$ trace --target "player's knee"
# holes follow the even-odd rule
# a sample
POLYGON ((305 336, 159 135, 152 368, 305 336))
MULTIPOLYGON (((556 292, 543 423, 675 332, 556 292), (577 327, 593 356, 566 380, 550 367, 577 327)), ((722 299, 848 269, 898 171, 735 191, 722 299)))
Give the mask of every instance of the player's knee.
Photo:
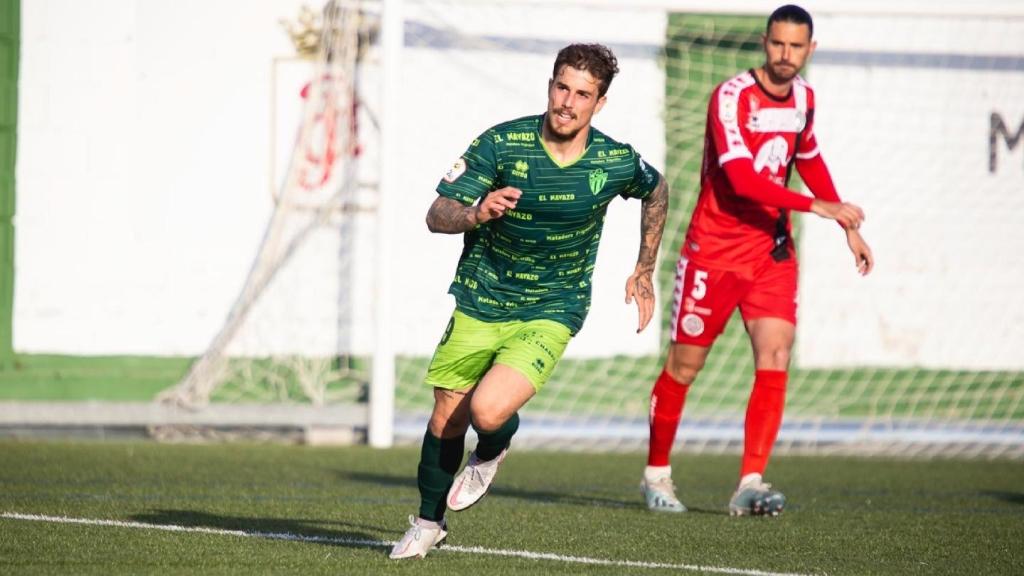
POLYGON ((469 426, 469 415, 458 413, 445 415, 436 413, 431 416, 429 423, 429 429, 432 434, 439 438, 450 438, 465 434, 469 426))
POLYGON ((756 364, 758 369, 779 370, 784 370, 788 369, 790 358, 790 350, 786 347, 775 347, 770 349, 758 352, 756 364))
POLYGON ((681 384, 687 385, 692 384, 700 370, 703 368, 703 363, 685 362, 667 362, 665 366, 665 370, 673 380, 681 384))
POLYGON ((499 429, 508 418, 494 412, 480 411, 472 413, 472 423, 475 430, 486 433, 491 433, 499 429))
POLYGON ((677 382, 688 385, 693 383, 697 376, 704 366, 704 362, 702 358, 686 358, 679 355, 670 354, 665 364, 664 370, 677 382))

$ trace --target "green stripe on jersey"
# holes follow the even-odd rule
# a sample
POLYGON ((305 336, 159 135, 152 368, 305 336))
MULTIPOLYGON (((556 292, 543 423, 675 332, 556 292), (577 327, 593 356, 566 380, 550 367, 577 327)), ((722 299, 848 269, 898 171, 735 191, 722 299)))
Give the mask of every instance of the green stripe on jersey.
POLYGON ((563 323, 576 333, 582 326, 590 305, 592 275, 607 206, 616 196, 644 198, 656 187, 660 174, 642 161, 630 145, 615 141, 591 126, 586 151, 576 162, 561 166, 549 156, 541 141, 541 116, 530 116, 496 125, 477 138, 441 181, 436 191, 441 195, 470 205, 491 191, 511 185, 523 191, 515 209, 464 234, 464 248, 450 292, 456 297, 458 309, 470 316, 485 321, 549 319, 563 323))

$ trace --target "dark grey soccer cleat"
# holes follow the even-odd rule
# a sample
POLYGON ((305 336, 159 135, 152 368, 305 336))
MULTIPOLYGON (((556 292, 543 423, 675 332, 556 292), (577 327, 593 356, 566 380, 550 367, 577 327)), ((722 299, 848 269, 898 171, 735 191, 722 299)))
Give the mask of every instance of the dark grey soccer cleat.
POLYGON ((782 512, 786 502, 785 496, 781 492, 772 489, 771 484, 763 482, 760 477, 755 477, 739 486, 729 502, 729 511, 731 516, 778 516, 782 512))

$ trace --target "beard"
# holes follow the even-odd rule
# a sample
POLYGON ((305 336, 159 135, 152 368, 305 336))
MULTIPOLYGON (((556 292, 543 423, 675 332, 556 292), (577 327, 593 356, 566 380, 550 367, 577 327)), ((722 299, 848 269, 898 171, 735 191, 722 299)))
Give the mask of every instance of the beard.
MULTIPOLYGON (((547 119, 550 135, 553 140, 562 141, 571 141, 576 137, 580 130, 578 127, 569 132, 559 131, 560 127, 555 122, 555 117, 559 115, 562 111, 561 109, 557 110, 550 110, 547 119)), ((569 112, 573 120, 576 120, 578 117, 575 113, 569 112)))
POLYGON ((790 81, 796 76, 798 71, 797 67, 788 62, 780 61, 771 63, 769 66, 766 66, 766 71, 773 83, 779 84, 790 81))

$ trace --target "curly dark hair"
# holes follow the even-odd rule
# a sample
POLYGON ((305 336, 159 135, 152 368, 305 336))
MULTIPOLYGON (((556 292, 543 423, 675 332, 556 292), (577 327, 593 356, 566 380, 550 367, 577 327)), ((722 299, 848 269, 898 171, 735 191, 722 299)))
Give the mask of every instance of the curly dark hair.
POLYGON ((598 81, 599 98, 605 95, 614 77, 619 71, 617 59, 610 49, 602 44, 573 44, 565 47, 559 51, 554 64, 552 78, 557 77, 564 64, 579 70, 588 70, 598 81))

